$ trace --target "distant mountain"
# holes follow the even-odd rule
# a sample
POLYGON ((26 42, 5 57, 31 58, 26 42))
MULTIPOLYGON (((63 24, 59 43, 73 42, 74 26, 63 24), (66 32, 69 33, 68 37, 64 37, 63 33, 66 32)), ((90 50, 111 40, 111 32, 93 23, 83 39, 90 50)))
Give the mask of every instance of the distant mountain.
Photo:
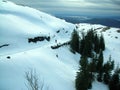
POLYGON ((109 18, 93 18, 92 16, 92 18, 80 16, 58 16, 59 18, 64 19, 68 22, 75 23, 73 24, 78 23, 88 23, 95 24, 99 24, 111 27, 115 27, 120 28, 120 20, 119 19, 109 18))
POLYGON ((96 18, 92 19, 84 21, 82 22, 94 24, 99 24, 111 27, 115 27, 120 28, 120 21, 114 19, 104 18, 96 18))
POLYGON ((74 24, 83 22, 87 20, 92 19, 84 16, 56 16, 56 17, 66 20, 68 22, 74 23, 74 24))

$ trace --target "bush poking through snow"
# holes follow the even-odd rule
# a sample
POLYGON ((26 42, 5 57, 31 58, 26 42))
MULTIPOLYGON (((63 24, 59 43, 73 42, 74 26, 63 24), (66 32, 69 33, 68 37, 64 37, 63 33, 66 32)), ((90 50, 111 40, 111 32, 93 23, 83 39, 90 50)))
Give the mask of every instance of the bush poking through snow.
POLYGON ((110 29, 110 27, 106 27, 101 30, 104 32, 105 32, 105 31, 110 29))
POLYGON ((71 44, 70 43, 70 41, 66 42, 61 44, 58 44, 50 47, 53 49, 57 49, 63 46, 71 44))
POLYGON ((12 57, 8 56, 5 58, 9 59, 12 57))
POLYGON ((30 42, 37 43, 39 41, 44 41, 45 40, 50 41, 50 36, 46 37, 48 36, 39 36, 32 38, 28 38, 28 43, 32 43, 30 42))
POLYGON ((120 33, 120 30, 117 30, 118 33, 120 33))
POLYGON ((25 78, 27 81, 26 87, 27 85, 28 90, 43 90, 44 86, 44 81, 42 80, 40 80, 40 84, 38 78, 36 74, 36 71, 31 70, 26 72, 25 73, 25 78))
POLYGON ((5 45, 1 45, 0 48, 7 46, 9 46, 9 44, 3 44, 5 45))

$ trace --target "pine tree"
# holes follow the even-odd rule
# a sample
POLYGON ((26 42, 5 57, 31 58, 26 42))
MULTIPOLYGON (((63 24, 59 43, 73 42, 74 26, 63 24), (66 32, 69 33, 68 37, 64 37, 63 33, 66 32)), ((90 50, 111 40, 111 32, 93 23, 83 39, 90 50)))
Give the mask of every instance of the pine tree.
POLYGON ((92 55, 92 51, 91 42, 87 37, 85 40, 85 44, 82 55, 83 56, 91 57, 92 55))
MULTIPOLYGON (((92 53, 93 45, 93 39, 94 35, 93 30, 91 30, 87 32, 86 37, 85 35, 81 41, 81 42, 80 46, 81 44, 80 48, 80 52, 82 55, 83 56, 92 57, 92 53)), ((84 34, 83 33, 83 35, 84 35, 84 34)))
POLYGON ((109 72, 108 73, 112 71, 114 68, 114 61, 111 60, 111 54, 109 57, 109 60, 104 64, 103 69, 105 73, 109 72))
POLYGON ((113 62, 110 54, 109 58, 110 66, 110 70, 113 70, 114 68, 114 59, 113 62))
POLYGON ((78 73, 77 72, 76 81, 76 90, 87 90, 87 86, 88 87, 86 83, 87 81, 85 74, 86 74, 87 66, 88 62, 86 57, 82 57, 80 61, 80 64, 81 66, 78 73))
POLYGON ((105 84, 109 84, 110 79, 111 77, 110 73, 106 72, 108 73, 104 73, 103 78, 103 80, 105 84))
POLYGON ((103 35, 101 33, 100 42, 100 46, 99 44, 100 48, 100 49, 105 50, 105 43, 103 35))
POLYGON ((102 50, 101 50, 99 55, 97 64, 96 68, 98 72, 97 80, 101 82, 102 81, 103 69, 103 54, 102 50))
POLYGON ((102 70, 100 69, 103 69, 103 51, 101 50, 99 55, 97 64, 96 68, 98 72, 102 70))
POLYGON ((112 90, 120 90, 119 87, 120 89, 120 82, 119 73, 115 72, 112 76, 112 77, 109 83, 109 89, 112 90))
POLYGON ((91 59, 90 65, 89 63, 90 67, 89 68, 90 70, 89 71, 93 73, 97 72, 96 71, 97 63, 98 59, 96 54, 95 57, 94 55, 91 59))
POLYGON ((85 77, 89 77, 85 75, 87 75, 87 74, 81 71, 82 72, 78 72, 76 78, 75 84, 76 86, 76 90, 87 90, 89 85, 90 84, 86 82, 88 82, 88 79, 85 77))
POLYGON ((72 34, 70 45, 72 51, 75 52, 79 52, 79 36, 78 32, 74 29, 73 33, 72 34))
POLYGON ((94 73, 96 72, 96 62, 94 58, 92 60, 88 65, 89 77, 90 82, 89 86, 89 90, 92 86, 92 81, 94 81, 95 77, 94 73))
POLYGON ((94 37, 94 51, 98 54, 100 51, 100 45, 99 47, 100 41, 98 36, 97 33, 94 37))
POLYGON ((80 42, 80 46, 79 51, 82 56, 83 52, 85 45, 85 36, 83 32, 82 33, 82 38, 80 42))
POLYGON ((111 56, 110 54, 109 60, 105 63, 103 67, 104 73, 103 80, 105 84, 108 84, 110 80, 111 74, 111 72, 114 68, 114 61, 111 60, 111 56))
POLYGON ((86 56, 82 56, 79 63, 81 66, 80 70, 85 71, 87 70, 88 62, 87 57, 86 56))
POLYGON ((80 64, 81 66, 78 73, 77 74, 75 82, 76 88, 76 90, 87 90, 87 89, 92 87, 91 73, 90 75, 88 67, 88 62, 87 57, 81 57, 80 64))

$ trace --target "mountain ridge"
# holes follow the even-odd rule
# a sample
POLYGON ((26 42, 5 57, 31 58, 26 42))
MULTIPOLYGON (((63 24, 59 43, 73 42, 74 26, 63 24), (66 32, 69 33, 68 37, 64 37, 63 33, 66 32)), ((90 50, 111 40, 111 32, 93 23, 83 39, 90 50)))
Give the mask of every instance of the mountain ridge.
POLYGON ((99 24, 107 26, 112 27, 120 28, 120 23, 119 18, 117 19, 113 17, 114 18, 108 17, 96 17, 82 16, 55 16, 62 19, 64 19, 68 22, 75 23, 73 24, 80 23, 86 23, 95 24, 99 24))

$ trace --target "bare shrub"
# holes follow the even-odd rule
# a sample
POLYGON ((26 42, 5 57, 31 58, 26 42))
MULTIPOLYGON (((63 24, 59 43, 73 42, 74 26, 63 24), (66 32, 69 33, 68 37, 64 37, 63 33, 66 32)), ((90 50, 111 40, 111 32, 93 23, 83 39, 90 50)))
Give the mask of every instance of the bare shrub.
POLYGON ((26 72, 25 73, 25 78, 27 82, 26 85, 28 89, 29 90, 43 90, 44 85, 44 81, 41 79, 39 82, 37 75, 36 76, 36 71, 31 70, 26 72))

